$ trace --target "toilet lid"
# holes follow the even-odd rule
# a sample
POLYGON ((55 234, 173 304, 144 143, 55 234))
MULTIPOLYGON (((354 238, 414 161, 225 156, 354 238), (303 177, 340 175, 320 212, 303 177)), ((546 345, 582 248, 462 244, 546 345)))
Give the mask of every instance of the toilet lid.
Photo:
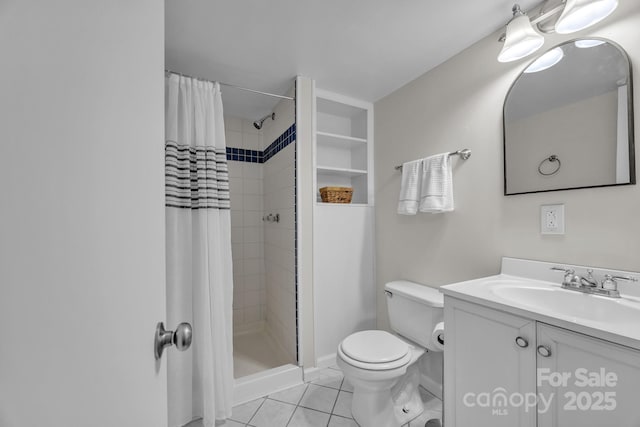
POLYGON ((342 341, 341 348, 345 355, 353 359, 361 362, 374 364, 379 363, 389 363, 400 359, 406 356, 409 352, 409 348, 407 344, 393 335, 385 331, 372 330, 355 333, 349 336, 342 341))

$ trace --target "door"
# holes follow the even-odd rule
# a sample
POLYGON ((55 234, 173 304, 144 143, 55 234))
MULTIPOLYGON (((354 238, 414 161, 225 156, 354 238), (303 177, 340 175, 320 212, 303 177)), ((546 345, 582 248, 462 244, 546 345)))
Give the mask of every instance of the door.
POLYGON ((0 427, 136 426, 165 427, 167 420, 165 360, 156 365, 153 354, 154 326, 165 317, 164 188, 164 141, 163 5, 155 0, 128 1, 64 0, 58 2, 5 0, 0 3, 0 54, 2 58, 0 85, 0 183, 0 399, 0 427))
POLYGON ((505 313, 471 304, 445 296, 445 350, 444 354, 445 384, 445 424, 455 426, 532 427, 536 425, 535 390, 535 322, 505 313))
POLYGON ((539 406, 539 427, 559 427, 570 426, 593 427, 607 426, 626 427, 636 427, 640 425, 640 412, 638 408, 638 396, 640 396, 640 351, 634 350, 581 334, 539 323, 537 331, 539 348, 538 361, 538 393, 552 404, 547 408, 539 406))

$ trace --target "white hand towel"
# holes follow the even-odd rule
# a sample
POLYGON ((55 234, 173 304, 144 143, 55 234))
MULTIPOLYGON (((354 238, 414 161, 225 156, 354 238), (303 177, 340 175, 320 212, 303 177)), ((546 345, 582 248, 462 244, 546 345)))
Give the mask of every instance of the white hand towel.
POLYGON ((444 153, 429 157, 423 160, 420 204, 419 211, 433 213, 449 212, 454 210, 452 175, 451 165, 449 153, 444 153))
POLYGON ((402 169, 402 177, 399 201, 397 212, 403 215, 414 215, 417 213, 420 201, 420 193, 422 165, 423 160, 421 159, 404 163, 402 169))

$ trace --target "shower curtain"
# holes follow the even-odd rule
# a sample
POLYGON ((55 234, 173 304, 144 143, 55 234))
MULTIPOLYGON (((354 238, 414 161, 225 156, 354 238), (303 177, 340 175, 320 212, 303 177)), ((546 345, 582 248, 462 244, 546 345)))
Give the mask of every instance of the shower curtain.
POLYGON ((196 418, 203 418, 205 427, 212 427, 217 419, 230 417, 233 396, 232 303, 233 289, 230 226, 230 202, 222 103, 219 85, 171 74, 166 78, 165 107, 165 151, 167 298, 167 321, 171 328, 183 321, 191 321, 193 329, 193 345, 186 352, 168 351, 169 427, 181 426, 196 418))

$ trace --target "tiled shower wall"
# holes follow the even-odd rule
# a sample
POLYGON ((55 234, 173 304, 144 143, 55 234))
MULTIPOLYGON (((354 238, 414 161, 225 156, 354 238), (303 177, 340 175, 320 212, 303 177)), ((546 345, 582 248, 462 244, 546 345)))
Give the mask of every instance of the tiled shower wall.
POLYGON ((297 357, 296 340, 296 308, 295 241, 296 237, 295 198, 295 132, 295 112, 293 102, 284 100, 275 107, 276 120, 265 123, 264 132, 265 152, 267 160, 264 164, 264 203, 265 213, 279 214, 281 220, 277 223, 265 223, 264 230, 265 242, 266 294, 267 302, 266 329, 270 336, 284 349, 286 357, 291 363, 295 363, 297 357))
POLYGON ((266 288, 267 307, 266 325, 268 333, 285 349, 288 360, 296 361, 296 304, 295 281, 295 246, 294 177, 294 162, 295 144, 290 144, 264 165, 265 191, 264 195, 265 211, 279 214, 281 220, 277 223, 266 223, 264 228, 265 242, 266 288))
POLYGON ((276 117, 274 121, 268 119, 261 130, 256 130, 251 121, 225 117, 227 153, 230 175, 232 239, 234 270, 234 332, 239 333, 265 329, 284 352, 286 357, 293 364, 297 358, 296 340, 297 328, 296 324, 295 233, 295 143, 295 115, 293 102, 283 100, 275 108, 276 117), (266 222, 261 219, 269 214, 279 216, 279 222, 266 222))
MULTIPOLYGON (((234 333, 238 333, 262 329, 266 315, 266 290, 264 253, 263 196, 263 164, 240 161, 228 161, 229 168, 231 203, 231 230, 234 276, 234 288, 233 317, 234 333)), ((226 146, 259 151, 263 150, 262 132, 254 128, 251 121, 225 117, 226 146)))

